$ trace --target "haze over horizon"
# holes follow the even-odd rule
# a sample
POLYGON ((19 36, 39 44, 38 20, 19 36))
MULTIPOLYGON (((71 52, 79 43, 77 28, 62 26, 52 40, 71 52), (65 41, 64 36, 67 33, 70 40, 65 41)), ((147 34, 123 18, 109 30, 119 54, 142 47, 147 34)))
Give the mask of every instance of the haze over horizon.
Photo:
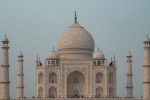
MULTIPOLYGON (((137 97, 141 97, 143 94, 142 86, 143 78, 143 67, 142 69, 143 61, 143 41, 147 33, 150 38, 150 1, 148 0, 113 0, 114 1, 108 0, 93 0, 60 0, 27 0, 23 1, 17 0, 8 1, 4 0, 0 0, 0 39, 4 39, 5 33, 10 41, 9 47, 10 46, 9 52, 10 56, 9 58, 10 64, 10 93, 12 97, 15 97, 16 86, 17 68, 17 57, 21 49, 24 55, 24 74, 25 96, 29 97, 35 96, 35 64, 36 56, 38 53, 44 65, 49 50, 50 52, 54 46, 57 51, 57 41, 63 31, 74 22, 74 11, 77 11, 77 17, 78 23, 82 25, 86 30, 90 32, 93 37, 95 41, 95 49, 96 51, 98 46, 102 52, 105 54, 106 58, 110 60, 115 54, 117 61, 117 92, 118 96, 125 97, 126 95, 126 56, 129 50, 133 56, 133 74, 134 96, 137 97)), ((0 48, 0 65, 1 63, 1 50, 0 48)))

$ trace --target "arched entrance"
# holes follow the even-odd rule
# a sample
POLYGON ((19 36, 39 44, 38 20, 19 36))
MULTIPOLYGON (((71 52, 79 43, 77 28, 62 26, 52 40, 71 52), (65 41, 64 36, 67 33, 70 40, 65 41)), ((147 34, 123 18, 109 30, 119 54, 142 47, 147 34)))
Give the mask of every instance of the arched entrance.
POLYGON ((51 87, 50 89, 49 87, 49 98, 53 98, 57 97, 57 91, 55 87, 51 87))
POLYGON ((53 72, 49 74, 49 83, 57 83, 57 74, 53 72))
POLYGON ((103 94, 103 88, 99 87, 97 88, 96 89, 96 98, 98 98, 102 96, 103 94))
POLYGON ((43 97, 43 89, 44 88, 40 87, 38 93, 38 97, 41 97, 39 98, 43 97))
POLYGON ((38 76, 38 83, 42 83, 43 81, 43 73, 39 73, 38 76))
POLYGON ((102 83, 103 81, 103 74, 100 72, 96 74, 96 83, 102 83))
POLYGON ((109 89, 109 96, 112 97, 113 97, 113 88, 111 86, 109 89))
POLYGON ((75 71, 71 73, 70 73, 67 79, 67 96, 70 97, 75 98, 84 97, 85 93, 84 95, 85 91, 85 79, 84 75, 80 72, 79 71, 75 71))

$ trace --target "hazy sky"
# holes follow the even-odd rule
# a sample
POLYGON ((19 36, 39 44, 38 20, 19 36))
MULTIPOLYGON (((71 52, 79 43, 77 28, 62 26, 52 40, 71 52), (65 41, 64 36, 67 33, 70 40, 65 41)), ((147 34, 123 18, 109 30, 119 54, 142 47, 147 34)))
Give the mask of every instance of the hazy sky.
MULTIPOLYGON (((10 57, 10 75, 11 85, 10 83, 11 91, 11 96, 15 97, 16 86, 17 62, 17 57, 21 49, 24 54, 24 64, 25 92, 25 96, 35 96, 35 59, 37 54, 39 54, 43 63, 44 63, 46 56, 47 58, 48 51, 52 50, 53 44, 57 50, 57 41, 61 33, 70 25, 74 22, 74 11, 77 11, 78 22, 88 30, 92 35, 95 41, 96 47, 99 47, 101 51, 103 51, 105 55, 109 60, 115 53, 117 61, 117 90, 118 96, 125 96, 126 92, 126 75, 126 56, 129 50, 130 50, 133 56, 133 72, 134 96, 140 97, 142 94, 143 68, 142 69, 143 61, 143 40, 146 34, 150 34, 150 0, 0 0, 0 39, 2 39, 6 33, 10 41, 10 51, 9 49, 10 57)), ((1 63, 1 57, 0 60, 1 63)))

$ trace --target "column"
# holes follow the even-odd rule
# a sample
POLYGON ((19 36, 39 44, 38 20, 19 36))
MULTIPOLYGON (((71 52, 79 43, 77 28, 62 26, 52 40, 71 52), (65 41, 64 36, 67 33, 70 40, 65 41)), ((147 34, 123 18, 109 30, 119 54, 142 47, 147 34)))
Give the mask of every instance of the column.
POLYGON ((9 41, 7 37, 6 38, 6 34, 5 37, 2 41, 2 63, 0 67, 0 99, 7 100, 10 98, 9 93, 9 82, 10 84, 9 77, 9 57, 8 52, 9 46, 8 45, 9 41))
POLYGON ((23 70, 23 63, 24 59, 23 61, 23 55, 21 51, 20 54, 18 56, 18 67, 17 80, 16 93, 16 98, 23 98, 24 96, 24 84, 23 75, 24 77, 23 70))
POLYGON ((127 80, 126 93, 126 97, 128 98, 132 98, 133 96, 133 89, 132 76, 133 76, 132 71, 132 56, 129 51, 129 54, 125 57, 127 57, 126 63, 127 61, 127 72, 126 77, 127 75, 127 80))
POLYGON ((143 67, 144 73, 143 77, 144 75, 143 88, 143 98, 145 99, 149 99, 150 97, 150 40, 147 35, 146 38, 144 40, 144 64, 143 67))

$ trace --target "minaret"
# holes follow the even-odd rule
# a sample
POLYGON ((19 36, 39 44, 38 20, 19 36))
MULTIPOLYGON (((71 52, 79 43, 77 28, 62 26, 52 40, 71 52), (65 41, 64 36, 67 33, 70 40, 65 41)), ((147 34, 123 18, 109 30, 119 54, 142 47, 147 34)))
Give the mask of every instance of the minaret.
POLYGON ((36 66, 37 68, 40 64, 39 63, 39 58, 37 54, 36 61, 36 66))
POLYGON ((117 68, 116 61, 116 57, 114 53, 113 62, 113 66, 115 70, 114 71, 114 97, 118 96, 117 95, 117 81, 116 72, 117 68))
POLYGON ((127 72, 126 77, 127 75, 127 80, 126 93, 126 97, 128 98, 132 98, 133 96, 133 89, 132 76, 133 76, 132 71, 132 55, 130 54, 130 50, 129 53, 126 57, 127 57, 126 63, 127 61, 127 72))
POLYGON ((23 55, 21 51, 20 50, 20 54, 18 56, 18 67, 17 80, 16 93, 16 98, 23 98, 24 96, 24 84, 23 75, 24 77, 23 70, 23 63, 24 59, 23 61, 23 55))
POLYGON ((2 63, 0 67, 0 99, 5 99, 6 100, 10 98, 9 93, 9 82, 10 84, 9 77, 9 58, 8 54, 9 56, 8 52, 9 46, 8 47, 9 41, 8 39, 5 34, 5 37, 2 41, 2 62, 0 63, 2 63))
POLYGON ((143 98, 146 99, 150 99, 150 40, 147 35, 146 38, 145 37, 143 44, 144 42, 144 65, 143 66, 144 74, 143 77, 144 75, 143 88, 143 98))

